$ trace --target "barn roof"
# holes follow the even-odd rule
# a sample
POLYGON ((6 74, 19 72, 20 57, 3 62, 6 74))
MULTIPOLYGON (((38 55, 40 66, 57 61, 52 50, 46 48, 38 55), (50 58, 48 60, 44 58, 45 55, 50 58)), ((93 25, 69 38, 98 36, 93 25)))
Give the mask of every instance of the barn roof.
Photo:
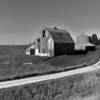
POLYGON ((74 42, 70 34, 70 33, 65 30, 60 29, 56 28, 45 28, 45 30, 47 30, 51 35, 54 41, 58 43, 74 43, 74 42))

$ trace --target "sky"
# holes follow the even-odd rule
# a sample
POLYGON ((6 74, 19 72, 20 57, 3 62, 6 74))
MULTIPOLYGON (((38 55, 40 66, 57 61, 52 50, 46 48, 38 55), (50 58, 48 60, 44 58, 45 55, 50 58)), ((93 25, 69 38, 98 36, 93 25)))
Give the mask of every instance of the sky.
POLYGON ((89 35, 93 34, 91 33, 96 33, 100 38, 100 0, 0 0, 0 45, 14 45, 28 44, 29 42, 33 42, 36 37, 37 37, 39 32, 45 27, 56 27, 68 30, 74 39, 81 33, 84 32, 89 35))

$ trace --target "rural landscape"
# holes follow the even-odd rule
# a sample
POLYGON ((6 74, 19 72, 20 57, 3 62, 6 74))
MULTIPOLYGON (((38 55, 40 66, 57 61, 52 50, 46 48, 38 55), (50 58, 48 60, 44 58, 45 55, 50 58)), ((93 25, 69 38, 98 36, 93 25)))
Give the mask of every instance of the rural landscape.
POLYGON ((52 57, 39 56, 31 55, 26 55, 25 52, 28 47, 30 47, 30 45, 1 45, 0 48, 0 80, 3 81, 15 79, 19 78, 23 77, 22 78, 30 76, 45 74, 49 73, 62 71, 64 70, 68 70, 72 68, 74 68, 81 67, 85 65, 86 66, 91 65, 95 63, 99 60, 100 56, 100 52, 99 39, 97 38, 95 38, 96 35, 93 35, 94 37, 93 39, 96 41, 92 42, 96 45, 96 50, 94 51, 88 51, 87 53, 83 54, 82 55, 80 51, 79 49, 78 53, 77 54, 76 51, 75 50, 75 54, 67 55, 63 55, 52 57), (80 52, 80 54, 78 54, 79 53, 80 52))
POLYGON ((100 1, 98 0, 0 0, 0 100, 100 100, 100 1))
MULTIPOLYGON (((50 74, 64 71, 67 71, 79 68, 88 66, 93 64, 100 60, 100 49, 99 40, 96 34, 95 35, 93 34, 91 38, 92 43, 97 46, 95 51, 88 51, 87 53, 83 54, 77 54, 75 51, 75 54, 69 55, 63 55, 52 57, 47 57, 31 55, 26 55, 25 52, 30 45, 1 45, 0 48, 0 80, 1 82, 10 80, 26 78, 27 77, 32 77, 40 75, 50 74)), ((90 100, 94 100, 98 98, 99 98, 99 90, 100 92, 99 86, 100 74, 99 70, 95 72, 90 72, 85 74, 73 75, 71 76, 58 79, 50 80, 43 82, 36 83, 32 84, 27 84, 22 86, 18 86, 9 88, 3 89, 0 90, 0 100, 52 100, 50 99, 59 100, 66 100, 67 97, 68 99, 69 100, 76 100, 80 99, 85 100, 88 98, 90 100), (93 98, 94 99, 91 99, 89 98, 93 98), (95 95, 94 93, 95 91, 95 95)))

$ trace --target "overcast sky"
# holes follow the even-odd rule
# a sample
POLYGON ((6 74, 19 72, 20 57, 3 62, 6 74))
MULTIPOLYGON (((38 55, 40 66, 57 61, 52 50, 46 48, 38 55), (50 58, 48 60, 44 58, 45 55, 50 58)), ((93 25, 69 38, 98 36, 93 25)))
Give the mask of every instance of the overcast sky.
POLYGON ((0 44, 27 44, 35 39, 40 30, 44 27, 52 27, 56 26, 60 28, 63 28, 69 31, 73 37, 74 38, 79 34, 82 32, 86 32, 87 34, 96 33, 99 35, 100 33, 100 0, 0 0, 0 44))

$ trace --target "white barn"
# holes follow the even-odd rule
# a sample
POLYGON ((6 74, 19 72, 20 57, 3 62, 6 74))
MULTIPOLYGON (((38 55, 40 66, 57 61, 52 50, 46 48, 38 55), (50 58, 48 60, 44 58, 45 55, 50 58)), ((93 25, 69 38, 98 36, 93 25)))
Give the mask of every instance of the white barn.
POLYGON ((32 55, 30 54, 41 56, 47 56, 51 57, 61 55, 68 54, 72 54, 74 51, 74 46, 75 44, 70 34, 70 33, 65 30, 60 29, 56 28, 45 28, 40 31, 38 39, 34 42, 36 43, 31 46, 26 50, 26 54, 32 55))

